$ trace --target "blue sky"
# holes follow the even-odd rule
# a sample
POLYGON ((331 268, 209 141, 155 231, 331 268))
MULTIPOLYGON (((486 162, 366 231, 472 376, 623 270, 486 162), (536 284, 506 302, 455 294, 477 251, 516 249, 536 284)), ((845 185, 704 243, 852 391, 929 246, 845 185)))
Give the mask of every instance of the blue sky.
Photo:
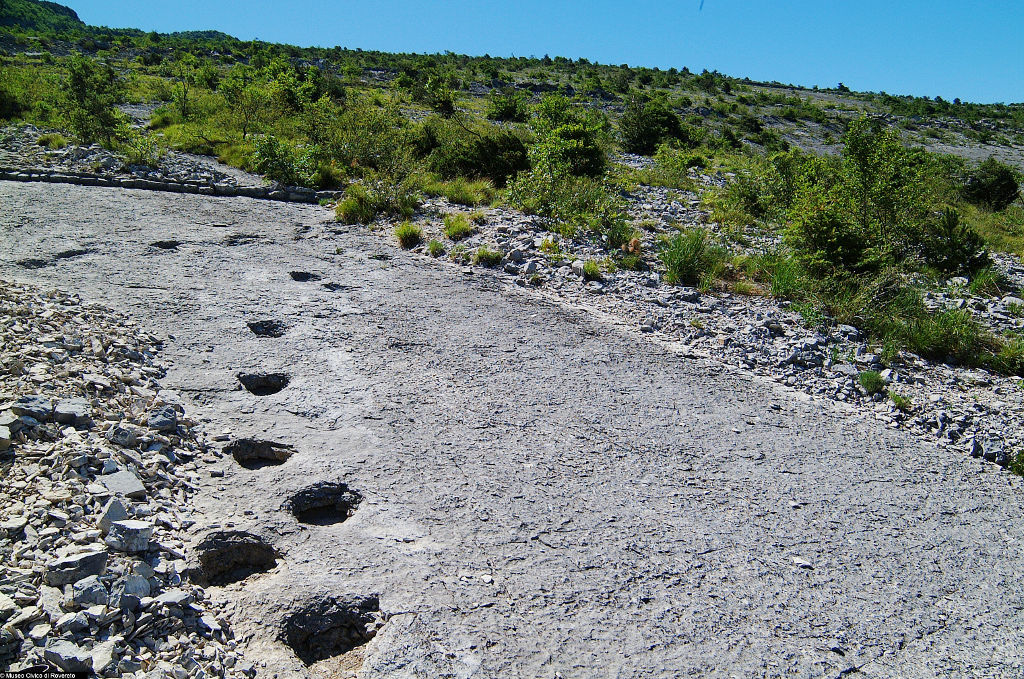
POLYGON ((300 1, 242 0, 174 0, 156 1, 64 0, 89 24, 166 31, 215 28, 243 39, 420 53, 451 51, 473 55, 585 57, 603 63, 718 70, 728 75, 803 85, 833 86, 840 81, 855 89, 964 99, 979 102, 1024 102, 1024 4, 1019 0, 891 0, 833 1, 825 0, 705 0, 701 11, 700 0, 653 1, 455 0, 428 2, 421 0, 300 1))

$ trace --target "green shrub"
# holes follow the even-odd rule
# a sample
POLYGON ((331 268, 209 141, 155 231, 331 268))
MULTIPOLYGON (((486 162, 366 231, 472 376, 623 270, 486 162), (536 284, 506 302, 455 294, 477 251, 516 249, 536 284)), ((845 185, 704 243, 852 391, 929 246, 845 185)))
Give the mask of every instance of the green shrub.
POLYGON ((395 228, 395 235, 401 247, 407 249, 414 247, 422 242, 423 234, 421 227, 406 220, 395 228))
POLYGON ((253 170, 273 181, 292 186, 300 184, 298 163, 295 151, 286 143, 271 134, 255 139, 250 157, 250 163, 253 170))
POLYGON ((443 231, 446 237, 453 241, 458 241, 468 237, 474 233, 475 229, 464 214, 459 213, 455 214, 446 214, 443 219, 444 223, 443 231))
POLYGON ((640 170, 641 180, 648 185, 691 191, 697 191, 696 181, 690 175, 691 168, 701 166, 700 162, 706 164, 706 160, 702 157, 697 158, 684 151, 677 150, 667 145, 660 145, 654 157, 654 166, 640 170))
POLYGON ((986 366, 998 373, 1009 375, 1024 376, 1024 335, 1016 334, 1002 340, 998 349, 985 362, 986 366))
POLYGON ((68 143, 67 139, 62 134, 56 133, 47 133, 40 136, 37 141, 38 145, 48 149, 55 150, 66 147, 68 143))
POLYGON ((988 267, 976 271, 973 276, 968 287, 971 294, 990 297, 1001 295, 1007 291, 1009 285, 1005 275, 998 269, 988 267))
POLYGON ((153 168, 157 167, 163 155, 163 150, 153 138, 134 129, 130 129, 124 136, 124 141, 121 142, 119 150, 123 153, 128 164, 153 168))
POLYGON ((343 198, 336 207, 336 217, 338 221, 348 224, 368 224, 377 216, 377 205, 370 192, 362 184, 352 184, 347 190, 343 198))
POLYGON ((65 92, 67 112, 72 130, 86 142, 104 141, 108 147, 112 147, 115 139, 115 132, 124 116, 114 106, 123 99, 123 84, 113 67, 108 64, 95 61, 73 52, 67 66, 69 75, 65 92))
POLYGON ((427 246, 428 252, 430 256, 435 258, 439 257, 443 255, 445 251, 444 245, 440 241, 436 240, 431 240, 427 246))
POLYGON ((806 267, 819 274, 826 274, 837 268, 843 270, 857 270, 863 260, 867 243, 861 231, 851 218, 852 204, 839 185, 839 181, 831 176, 832 165, 825 159, 813 159, 810 164, 817 167, 820 173, 807 172, 799 182, 793 204, 790 210, 790 220, 784 232, 784 241, 798 253, 806 267))
POLYGON ((408 179, 402 180, 386 177, 379 177, 369 180, 364 184, 355 183, 349 186, 344 197, 336 207, 336 219, 347 224, 369 224, 379 215, 383 214, 407 218, 411 216, 419 204, 419 199, 414 183, 408 179))
POLYGON ((568 235, 581 228, 600 233, 622 220, 626 209, 621 200, 610 193, 601 181, 587 177, 576 177, 564 173, 553 175, 538 167, 528 172, 522 173, 510 184, 508 194, 509 202, 515 207, 529 214, 535 214, 551 219, 553 229, 568 235))
POLYGON ((501 252, 497 250, 491 249, 485 245, 481 245, 476 252, 473 258, 473 262, 488 267, 493 267, 499 265, 503 256, 501 252))
POLYGON ((489 93, 486 111, 486 117, 491 120, 513 122, 525 122, 529 114, 525 95, 514 90, 504 91, 493 90, 489 93))
POLYGON ((708 290, 721 273, 727 256, 726 250, 713 242, 709 233, 703 228, 695 227, 679 233, 669 239, 665 239, 659 256, 665 267, 665 281, 673 285, 694 285, 708 290))
POLYGON ((968 174, 962 190, 964 197, 971 203, 982 206, 997 212, 1003 211, 1019 197, 1019 180, 1018 173, 1011 167, 997 161, 994 157, 990 157, 974 170, 968 174))
POLYGON ((607 163, 606 153, 602 142, 607 121, 572 106, 566 98, 556 95, 545 96, 535 110, 536 115, 532 126, 539 137, 529 150, 530 164, 534 169, 553 176, 597 177, 604 173, 607 163))
POLYGON ((897 409, 905 413, 910 411, 913 407, 912 401, 908 398, 903 396, 892 390, 888 390, 889 397, 897 409))
POLYGON ((755 280, 765 286, 772 297, 779 299, 796 299, 804 295, 808 290, 809 282, 799 261, 791 254, 787 252, 778 251, 752 255, 743 260, 742 268, 755 280))
POLYGON ((172 125, 175 121, 174 115, 168 110, 162 107, 155 110, 151 116, 148 127, 152 130, 156 130, 163 129, 172 125))
POLYGON ((459 119, 446 119, 434 116, 428 119, 417 128, 413 137, 413 147, 417 156, 423 159, 428 169, 446 179, 453 179, 459 177, 488 178, 498 186, 504 186, 510 177, 529 167, 527 148, 524 142, 516 132, 483 123, 471 124, 459 119))
POLYGON ((960 215, 956 210, 945 209, 937 219, 931 221, 926 227, 922 247, 925 261, 946 274, 970 273, 987 265, 989 261, 982 237, 968 225, 961 222, 960 215))
POLYGON ((425 193, 431 195, 442 196, 453 203, 469 206, 479 205, 489 203, 494 199, 495 191, 493 184, 487 179, 478 179, 474 180, 461 177, 447 181, 438 180, 426 182, 423 187, 425 193))
POLYGON ((587 281, 601 281, 603 278, 599 264, 593 260, 587 260, 583 266, 583 279, 587 281))
POLYGON ((634 94, 629 100, 619 123, 619 128, 623 148, 626 152, 647 155, 653 154, 659 144, 671 138, 679 138, 681 134, 682 122, 678 116, 668 108, 667 104, 661 99, 648 99, 642 95, 634 94))
POLYGON ((625 253, 618 255, 616 260, 616 264, 619 268, 632 271, 646 271, 648 266, 641 253, 625 253))
POLYGON ((841 158, 810 158, 801 163, 793 183, 793 200, 788 213, 789 222, 785 234, 786 240, 800 255, 808 267, 820 275, 836 271, 855 273, 880 269, 918 251, 928 214, 929 189, 925 181, 927 162, 920 152, 910 151, 903 146, 898 132, 862 118, 851 123, 845 137, 841 158))
POLYGON ((639 240, 642 235, 631 223, 622 218, 614 221, 608 227, 605 233, 606 242, 609 249, 618 249, 626 247, 635 240, 639 240))
POLYGON ((886 387, 886 382, 877 371, 861 371, 858 378, 860 384, 869 395, 873 395, 884 391, 886 387))

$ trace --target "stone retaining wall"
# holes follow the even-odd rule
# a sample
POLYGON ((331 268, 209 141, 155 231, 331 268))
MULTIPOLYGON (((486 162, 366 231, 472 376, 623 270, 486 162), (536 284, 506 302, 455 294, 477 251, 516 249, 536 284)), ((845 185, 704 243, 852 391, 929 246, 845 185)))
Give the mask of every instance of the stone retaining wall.
POLYGON ((317 203, 321 200, 335 200, 341 193, 333 191, 315 191, 301 187, 265 186, 234 186, 226 184, 212 184, 193 182, 159 181, 128 176, 106 175, 89 173, 61 172, 44 169, 36 169, 30 170, 0 167, 0 180, 60 183, 88 186, 113 187, 230 197, 246 197, 287 202, 317 203))

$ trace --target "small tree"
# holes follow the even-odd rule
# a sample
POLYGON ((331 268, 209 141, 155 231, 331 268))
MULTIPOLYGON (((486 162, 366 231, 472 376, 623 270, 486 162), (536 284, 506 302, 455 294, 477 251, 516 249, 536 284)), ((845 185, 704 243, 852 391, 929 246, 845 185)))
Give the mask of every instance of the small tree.
POLYGON ((659 144, 669 138, 676 138, 680 136, 681 128, 681 121, 677 115, 669 109, 663 100, 657 99, 651 100, 635 93, 631 98, 620 121, 620 129, 623 147, 627 152, 648 155, 653 154, 659 144))
POLYGON ((86 142, 105 141, 107 146, 112 146, 121 117, 115 107, 121 97, 122 89, 121 83, 112 67, 78 54, 73 54, 69 64, 69 75, 66 99, 69 121, 74 132, 86 142))
POLYGON ((233 69, 229 77, 221 83, 220 89, 237 121, 241 124, 242 138, 244 141, 250 132, 258 131, 263 121, 269 113, 269 109, 272 101, 272 94, 264 83, 255 81, 247 68, 241 67, 233 69))
POLYGON ((173 69, 175 80, 173 94, 175 102, 178 104, 180 116, 183 121, 188 118, 188 102, 191 89, 196 84, 198 69, 198 62, 194 55, 187 53, 178 58, 173 69))

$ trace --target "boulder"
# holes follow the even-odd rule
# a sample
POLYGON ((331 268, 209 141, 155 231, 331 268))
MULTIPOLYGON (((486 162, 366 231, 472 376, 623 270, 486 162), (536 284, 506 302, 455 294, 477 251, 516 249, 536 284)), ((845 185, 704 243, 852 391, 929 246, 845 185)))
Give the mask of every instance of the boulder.
POLYGON ((98 524, 105 535, 109 530, 111 522, 124 520, 128 518, 127 508, 120 498, 114 497, 109 500, 102 510, 98 524))
POLYGON ((74 397, 59 400, 54 409, 54 418, 58 423, 70 425, 80 429, 86 429, 92 427, 92 421, 90 417, 91 411, 91 405, 87 399, 74 397))
POLYGON ((42 422, 50 419, 53 409, 53 402, 49 399, 40 395, 28 395, 23 396, 16 400, 11 409, 14 413, 20 416, 28 416, 33 418, 42 422))

